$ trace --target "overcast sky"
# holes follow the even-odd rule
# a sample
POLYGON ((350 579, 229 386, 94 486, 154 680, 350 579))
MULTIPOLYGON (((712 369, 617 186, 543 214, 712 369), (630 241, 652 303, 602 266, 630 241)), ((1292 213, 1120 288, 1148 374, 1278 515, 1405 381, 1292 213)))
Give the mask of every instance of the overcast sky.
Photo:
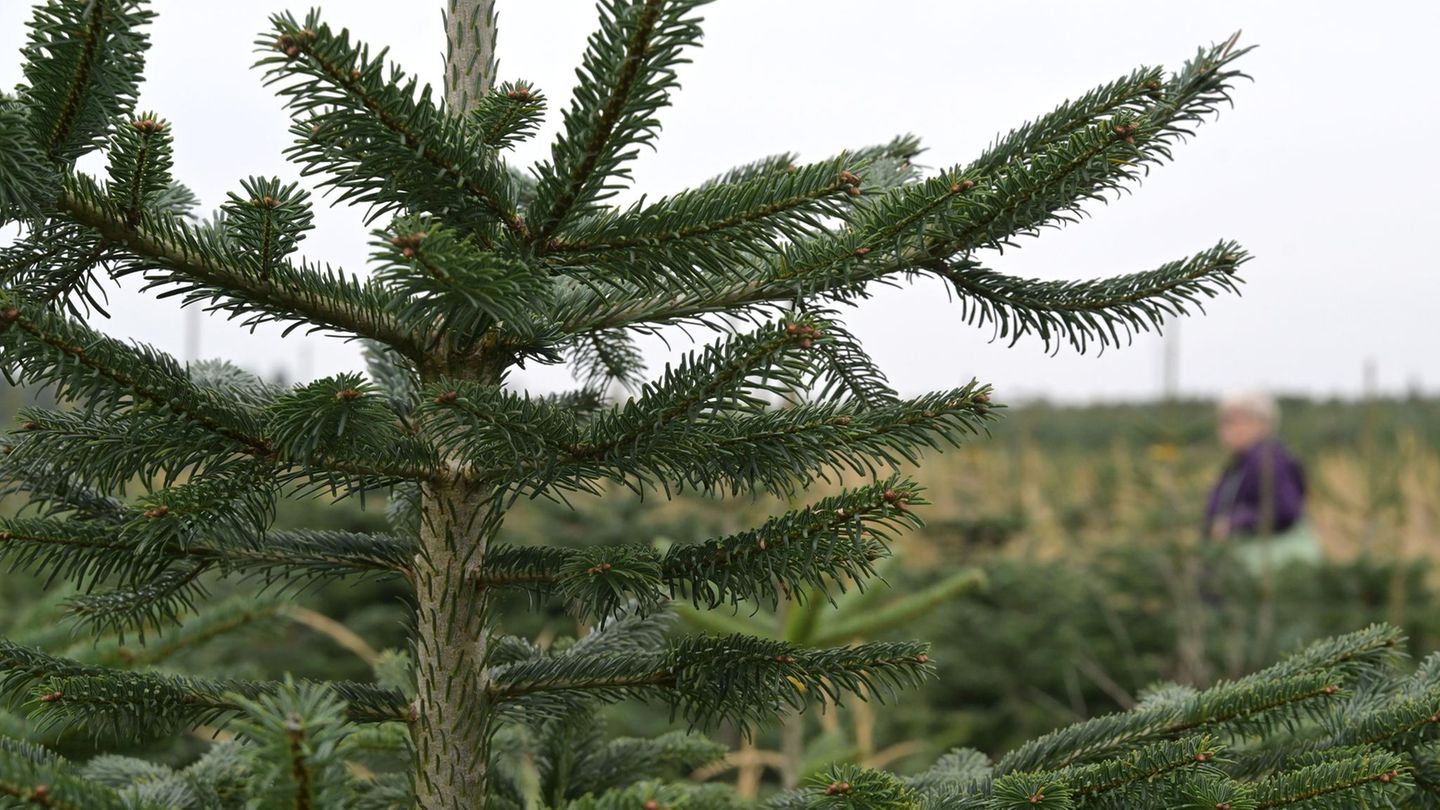
MULTIPOLYGON (((664 116, 658 152, 644 154, 636 167, 637 189, 653 195, 678 190, 741 162, 791 149, 812 160, 912 131, 929 147, 923 162, 936 167, 966 162, 999 133, 1139 64, 1177 66, 1198 47, 1244 29, 1242 42, 1261 46, 1241 64, 1256 80, 1238 87, 1235 104, 1131 195, 1092 211, 1092 219, 1026 243, 991 263, 1004 272, 1044 278, 1083 278, 1147 269, 1233 237, 1254 252, 1243 297, 1218 299, 1205 317, 1184 321, 1179 340, 1180 390, 1188 395, 1254 388, 1323 395, 1359 393, 1366 361, 1374 361, 1380 391, 1440 390, 1439 276, 1434 259, 1440 180, 1440 116, 1432 81, 1440 5, 1431 1, 1155 3, 1151 0, 992 2, 897 0, 722 0, 707 8, 706 42, 680 74, 684 87, 664 116)), ((298 175, 280 156, 288 141, 286 115, 253 69, 253 40, 273 11, 303 12, 307 4, 282 0, 159 0, 141 106, 170 119, 177 138, 175 173, 212 209, 248 174, 298 175)), ((1160 390, 1163 339, 1144 335, 1127 349, 1082 357, 1065 348, 1053 358, 1032 338, 1010 349, 961 322, 938 282, 880 293, 848 321, 904 393, 943 388, 973 377, 993 383, 1005 398, 1043 395, 1070 401, 1148 397, 1160 390)), ((549 126, 517 155, 524 166, 546 154, 596 13, 589 0, 499 0, 501 79, 529 79, 552 99, 549 126)), ((428 81, 441 81, 441 1, 345 0, 323 5, 330 25, 347 27, 428 81)), ((312 377, 357 367, 358 351, 332 338, 281 339, 277 328, 251 334, 208 320, 202 326, 201 356, 226 356, 260 373, 312 377)), ((173 304, 122 291, 114 294, 113 320, 99 327, 185 355, 186 317, 173 304)), ((320 209, 303 253, 363 273, 367 251, 359 209, 320 209)), ((0 85, 17 84, 29 1, 0 0, 0 85)), ((518 376, 525 386, 551 390, 566 385, 568 374, 552 369, 518 376)))

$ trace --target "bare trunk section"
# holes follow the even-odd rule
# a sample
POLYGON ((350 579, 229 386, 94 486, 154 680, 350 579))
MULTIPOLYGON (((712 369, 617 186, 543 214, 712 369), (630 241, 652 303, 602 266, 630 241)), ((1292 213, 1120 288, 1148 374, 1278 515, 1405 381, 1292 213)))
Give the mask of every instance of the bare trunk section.
POLYGON ((447 40, 445 75, 445 95, 447 107, 452 114, 463 115, 472 110, 479 100, 492 87, 496 66, 495 51, 496 35, 495 0, 450 0, 445 20, 447 40))
POLYGON ((483 560, 486 545, 498 522, 490 510, 488 488, 463 480, 425 485, 423 493, 420 550, 416 558, 416 596, 417 622, 416 667, 418 702, 413 734, 417 754, 416 789, 418 806, 427 810, 473 810, 484 807, 491 709, 485 676, 487 619, 484 593, 466 575, 483 560))

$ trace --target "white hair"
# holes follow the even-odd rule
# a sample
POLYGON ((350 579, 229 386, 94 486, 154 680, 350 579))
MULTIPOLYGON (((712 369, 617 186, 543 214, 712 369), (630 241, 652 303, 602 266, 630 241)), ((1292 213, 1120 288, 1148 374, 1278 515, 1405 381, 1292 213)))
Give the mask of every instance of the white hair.
POLYGON ((1277 428, 1280 420, 1280 409, 1275 397, 1259 392, 1239 392, 1226 395, 1219 402, 1218 409, 1220 413, 1235 412, 1246 414, 1262 421, 1272 429, 1277 428))

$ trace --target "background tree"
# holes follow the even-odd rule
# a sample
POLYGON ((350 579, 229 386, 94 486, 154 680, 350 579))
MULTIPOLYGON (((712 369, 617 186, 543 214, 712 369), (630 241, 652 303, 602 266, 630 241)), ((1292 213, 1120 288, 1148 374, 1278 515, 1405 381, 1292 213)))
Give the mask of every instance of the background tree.
MULTIPOLYGON (((445 101, 318 16, 274 16, 258 65, 293 113, 298 173, 377 220, 374 275, 362 279, 295 255, 311 223, 308 192, 278 178, 246 178, 210 221, 193 222, 194 197, 170 176, 171 129, 162 117, 134 110, 150 14, 139 0, 53 0, 35 9, 19 93, 0 99, 0 210, 23 234, 3 255, 0 348, 11 377, 55 387, 63 408, 28 411, 6 447, 5 474, 30 493, 36 512, 4 522, 0 548, 15 565, 83 587, 68 609, 87 632, 152 637, 223 576, 294 585, 346 577, 399 577, 414 597, 413 668, 387 666, 375 683, 239 682, 87 663, 10 642, 0 643, 0 692, 29 706, 36 721, 114 737, 167 735, 191 726, 234 721, 241 738, 176 774, 102 757, 78 771, 40 748, 8 742, 0 753, 0 793, 48 806, 404 806, 451 808, 569 802, 578 807, 726 804, 730 798, 679 784, 572 780, 567 741, 598 701, 658 699, 689 723, 752 726, 788 708, 861 690, 878 698, 929 673, 925 644, 887 641, 818 650, 742 635, 669 637, 660 631, 671 598, 718 610, 863 582, 923 501, 920 487, 886 468, 980 432, 997 407, 978 382, 914 398, 898 397, 840 322, 838 306, 861 300, 872 285, 930 273, 951 284, 966 320, 1073 346, 1113 345, 1234 286, 1245 252, 1228 241, 1154 270, 1096 282, 1039 282, 1005 276, 980 264, 980 252, 1074 219, 1083 205, 1134 182, 1223 101, 1236 75, 1234 40, 1204 50, 1174 74, 1141 68, 1001 137, 976 160, 921 178, 911 163, 919 148, 911 137, 801 165, 790 155, 761 159, 687 192, 616 208, 640 147, 653 143, 680 64, 701 36, 696 0, 605 0, 550 159, 524 174, 505 163, 506 149, 535 131, 546 99, 525 81, 494 83, 489 4, 455 3, 445 101), (650 493, 793 493, 843 474, 869 481, 746 531, 661 552, 644 545, 573 548, 506 545, 500 526, 514 500, 595 492, 608 480, 650 493), (257 325, 270 322, 367 342, 371 368, 281 389, 222 362, 185 366, 157 351, 108 338, 86 325, 104 280, 137 277, 151 290, 257 325), (388 494, 391 533, 277 531, 271 522, 282 496, 388 494), (603 629, 549 650, 501 632, 494 597, 512 588, 559 600, 603 629), (705 326, 722 336, 647 382, 634 337, 675 325, 705 326), (582 385, 568 394, 535 397, 505 387, 512 366, 569 361, 582 385), (366 750, 409 754, 414 768, 389 775, 349 768, 366 750), (77 172, 74 161, 102 149, 109 163, 103 179, 77 172), (495 735, 525 730, 532 742, 496 749, 495 735), (600 395, 613 380, 632 388, 618 404, 600 395)), ((1401 760, 1368 737, 1324 750, 1257 793, 1214 767, 1210 726, 1269 727, 1375 667, 1394 638, 1379 630, 1326 645, 1255 681, 1159 702, 1149 710, 1035 742, 985 775, 960 754, 920 785, 873 772, 840 772, 827 788, 780 801, 848 805, 1049 806, 1132 795, 1141 781, 1218 806, 1279 807, 1270 799, 1406 786, 1401 760)), ((708 756, 686 737, 615 748, 650 761, 708 756)))

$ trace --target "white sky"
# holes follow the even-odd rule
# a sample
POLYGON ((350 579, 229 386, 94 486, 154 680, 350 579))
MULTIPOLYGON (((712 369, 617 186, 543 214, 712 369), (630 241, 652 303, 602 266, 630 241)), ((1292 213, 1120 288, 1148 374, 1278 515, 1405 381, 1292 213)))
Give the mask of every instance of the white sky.
MULTIPOLYGON (((1239 387, 1346 396, 1360 391, 1364 363, 1374 360, 1381 391, 1440 390, 1440 330, 1434 312, 1440 293, 1433 243, 1439 221, 1440 152, 1433 148, 1440 120, 1431 80, 1440 4, 1419 0, 1163 3, 1115 0, 1098 5, 1052 0, 998 3, 903 0, 723 0, 705 9, 707 40, 680 73, 684 87, 666 114, 658 152, 644 154, 636 168, 637 189, 653 195, 678 190, 741 162, 789 149, 813 159, 913 131, 930 147, 923 161, 936 167, 965 162, 999 133, 1139 64, 1177 65, 1202 45, 1244 28, 1243 42, 1262 46, 1241 64, 1257 81, 1239 86, 1235 104, 1132 195, 1093 211, 1093 219, 1031 241, 991 263, 998 270, 1043 278, 1079 278, 1142 270, 1234 237, 1254 253, 1243 298, 1220 298, 1205 317, 1183 323, 1180 391, 1201 395, 1239 387)), ((177 137, 176 174, 212 209, 247 174, 297 175, 279 155, 288 142, 286 115, 253 69, 252 41, 273 10, 305 11, 300 0, 158 0, 142 106, 170 119, 177 137)), ((975 377, 995 384, 1003 400, 1038 394, 1069 401, 1147 397, 1158 391, 1163 341, 1150 335, 1118 353, 1048 356, 1034 338, 1009 349, 961 322, 938 282, 881 293, 848 321, 904 393, 942 388, 975 377)), ((499 0, 501 78, 527 78, 551 97, 550 125, 518 155, 523 166, 546 154, 596 14, 590 0, 499 0)), ((439 84, 443 42, 439 1, 347 0, 325 4, 327 21, 375 45, 387 45, 405 69, 439 84)), ((280 339, 278 327, 253 335, 207 320, 202 327, 201 356, 225 356, 259 372, 316 377, 359 366, 358 351, 332 338, 280 339)), ((172 303, 119 292, 107 330, 183 354, 186 317, 172 303)), ((368 250, 359 210, 319 208, 304 254, 362 272, 368 250)), ((28 0, 0 1, 0 87, 17 84, 28 0)), ((519 375, 521 384, 549 390, 567 384, 562 369, 519 375)))

